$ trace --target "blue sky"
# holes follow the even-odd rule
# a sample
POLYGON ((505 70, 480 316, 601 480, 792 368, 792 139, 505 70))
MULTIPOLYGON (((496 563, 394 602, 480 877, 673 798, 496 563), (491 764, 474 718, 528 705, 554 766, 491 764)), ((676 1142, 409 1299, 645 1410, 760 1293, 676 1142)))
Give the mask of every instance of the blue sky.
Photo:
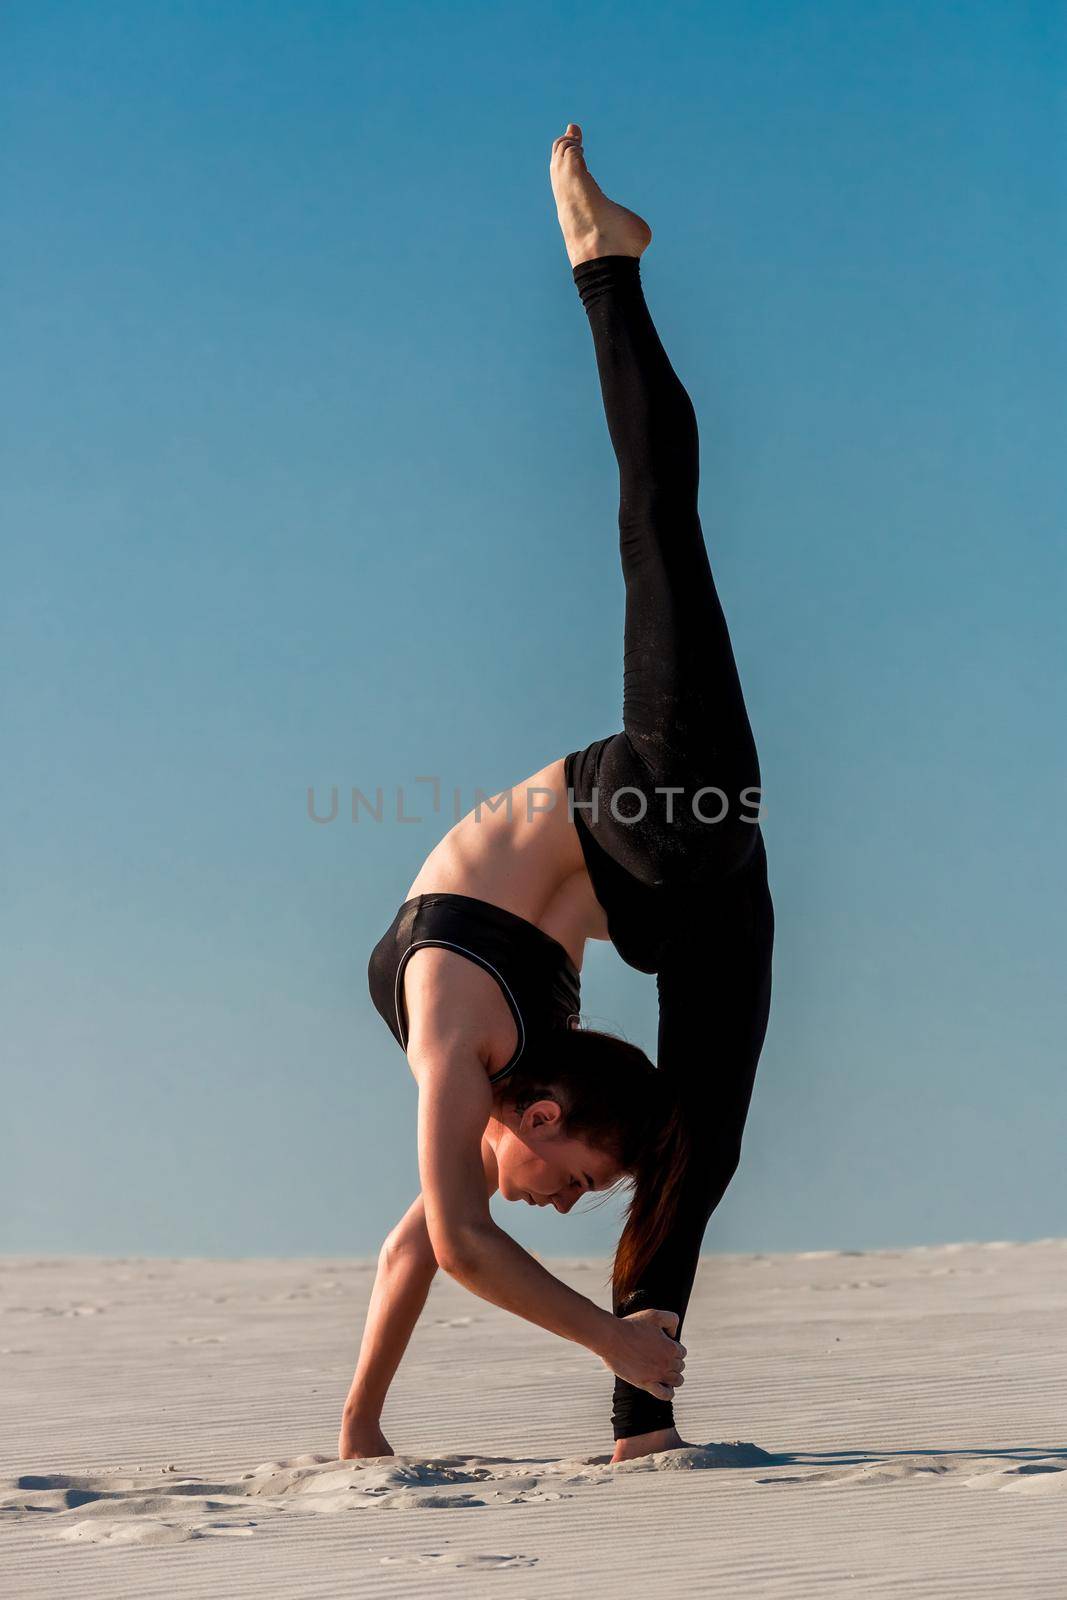
MULTIPOLYGON (((644 280, 651 308, 702 422, 702 513, 761 749, 778 928, 775 1002, 739 1174, 707 1235, 710 1250, 848 1247, 1065 1234, 1065 713, 1065 16, 1053 3, 633 4, 55 3, 14 0, 3 21, 3 622, 5 1122, 0 1177, 3 1249, 153 1254, 368 1253, 416 1190, 413 1080, 366 995, 365 960, 444 823, 309 823, 306 789, 394 787, 430 773, 471 800, 618 726, 621 688, 614 475, 588 338, 554 220, 546 173, 549 141, 574 117, 603 186, 653 222, 644 280)), ((652 1047, 652 984, 597 948, 586 965, 586 1015, 652 1047)), ((529 1246, 569 1255, 612 1247, 615 1212, 604 1206, 563 1219, 503 1206, 499 1216, 529 1246)))

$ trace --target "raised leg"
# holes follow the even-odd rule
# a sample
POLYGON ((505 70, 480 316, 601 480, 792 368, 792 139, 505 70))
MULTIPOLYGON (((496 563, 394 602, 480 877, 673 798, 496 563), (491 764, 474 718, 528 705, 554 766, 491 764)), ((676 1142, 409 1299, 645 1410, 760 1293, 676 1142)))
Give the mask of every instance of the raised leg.
POLYGON ((597 842, 639 882, 652 886, 689 879, 695 869, 734 871, 754 848, 753 816, 758 805, 759 766, 726 623, 714 584, 697 509, 699 469, 698 433, 693 407, 664 350, 645 302, 638 259, 650 235, 640 218, 604 198, 586 170, 579 143, 558 140, 553 173, 561 219, 580 217, 568 241, 573 273, 591 327, 607 423, 620 471, 620 552, 626 588, 623 733, 594 747, 576 773, 576 789, 598 793, 597 842), (702 798, 695 812, 692 800, 702 788, 719 792, 702 798), (555 163, 570 163, 563 176, 555 177, 555 163), (684 791, 671 799, 664 791, 677 787, 684 791), (595 227, 600 203, 608 209, 595 227), (573 188, 579 198, 562 203, 573 188))
POLYGON ((620 471, 620 551, 626 590, 624 649, 624 730, 650 774, 665 780, 678 770, 710 782, 758 783, 758 764, 728 632, 714 583, 697 508, 699 468, 698 433, 693 407, 662 346, 644 298, 638 261, 625 257, 609 257, 583 263, 573 271, 592 330, 606 416, 620 471))

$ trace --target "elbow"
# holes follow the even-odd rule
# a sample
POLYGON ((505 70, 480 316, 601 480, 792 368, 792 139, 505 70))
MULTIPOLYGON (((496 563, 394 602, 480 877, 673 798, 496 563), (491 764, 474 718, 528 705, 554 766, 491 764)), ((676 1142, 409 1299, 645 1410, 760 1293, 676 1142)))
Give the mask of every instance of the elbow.
POLYGON ((462 1226, 446 1226, 436 1231, 432 1239, 435 1258, 440 1269, 449 1276, 466 1285, 475 1279, 484 1256, 484 1229, 477 1227, 462 1226))
POLYGON ((434 1253, 425 1234, 420 1238, 398 1228, 393 1230, 386 1238, 381 1247, 378 1259, 379 1268, 387 1272, 393 1272, 409 1267, 433 1265, 435 1261, 434 1253))

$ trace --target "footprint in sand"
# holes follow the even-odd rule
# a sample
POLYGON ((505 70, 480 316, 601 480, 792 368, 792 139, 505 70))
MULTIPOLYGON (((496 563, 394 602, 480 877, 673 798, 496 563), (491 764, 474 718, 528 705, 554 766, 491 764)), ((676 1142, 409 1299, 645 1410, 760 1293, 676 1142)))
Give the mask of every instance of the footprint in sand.
POLYGON ((410 1565, 454 1569, 512 1569, 529 1568, 536 1565, 538 1558, 516 1553, 478 1553, 457 1550, 423 1552, 407 1555, 380 1557, 380 1564, 384 1566, 410 1565))
POLYGON ((206 1537, 234 1537, 251 1536, 255 1530, 255 1524, 220 1524, 208 1525, 173 1523, 154 1520, 135 1520, 127 1522, 115 1521, 108 1523, 89 1521, 77 1523, 59 1533, 57 1537, 70 1542, 100 1544, 156 1546, 172 1545, 206 1537))
POLYGON ((62 1317, 67 1318, 91 1316, 96 1315, 106 1310, 106 1306, 86 1303, 77 1304, 32 1306, 14 1305, 5 1308, 6 1314, 48 1317, 62 1317))
POLYGON ((811 1472, 780 1474, 754 1480, 761 1485, 779 1485, 800 1483, 837 1485, 901 1483, 914 1478, 949 1475, 958 1470, 953 1464, 934 1457, 916 1457, 901 1460, 864 1462, 811 1472))
POLYGON ((986 1470, 971 1474, 963 1480, 968 1487, 1037 1495, 1067 1495, 1067 1462, 1060 1457, 1050 1457, 1023 1462, 1006 1467, 1001 1463, 990 1463, 986 1470))
POLYGON ((881 1289, 886 1287, 888 1280, 880 1279, 857 1279, 831 1283, 818 1283, 807 1286, 814 1291, 829 1291, 863 1289, 881 1289))
POLYGON ((948 1459, 938 1456, 916 1456, 910 1458, 863 1462, 821 1470, 776 1474, 754 1480, 758 1485, 821 1484, 833 1486, 899 1484, 922 1479, 941 1478, 972 1488, 1010 1491, 1033 1494, 1067 1494, 1067 1461, 1055 1456, 1005 1465, 1003 1458, 983 1461, 970 1457, 948 1459))

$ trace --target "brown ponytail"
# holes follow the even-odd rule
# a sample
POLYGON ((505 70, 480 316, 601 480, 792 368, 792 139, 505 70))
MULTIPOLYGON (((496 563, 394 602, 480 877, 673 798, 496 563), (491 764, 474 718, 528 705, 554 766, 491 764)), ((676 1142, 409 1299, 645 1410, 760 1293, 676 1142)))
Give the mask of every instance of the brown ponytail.
POLYGON ((691 1152, 691 1134, 676 1103, 662 1105, 657 1130, 648 1140, 636 1166, 632 1196, 615 1256, 613 1271, 613 1296, 617 1307, 635 1290, 642 1274, 656 1252, 672 1231, 676 1220, 691 1152))

